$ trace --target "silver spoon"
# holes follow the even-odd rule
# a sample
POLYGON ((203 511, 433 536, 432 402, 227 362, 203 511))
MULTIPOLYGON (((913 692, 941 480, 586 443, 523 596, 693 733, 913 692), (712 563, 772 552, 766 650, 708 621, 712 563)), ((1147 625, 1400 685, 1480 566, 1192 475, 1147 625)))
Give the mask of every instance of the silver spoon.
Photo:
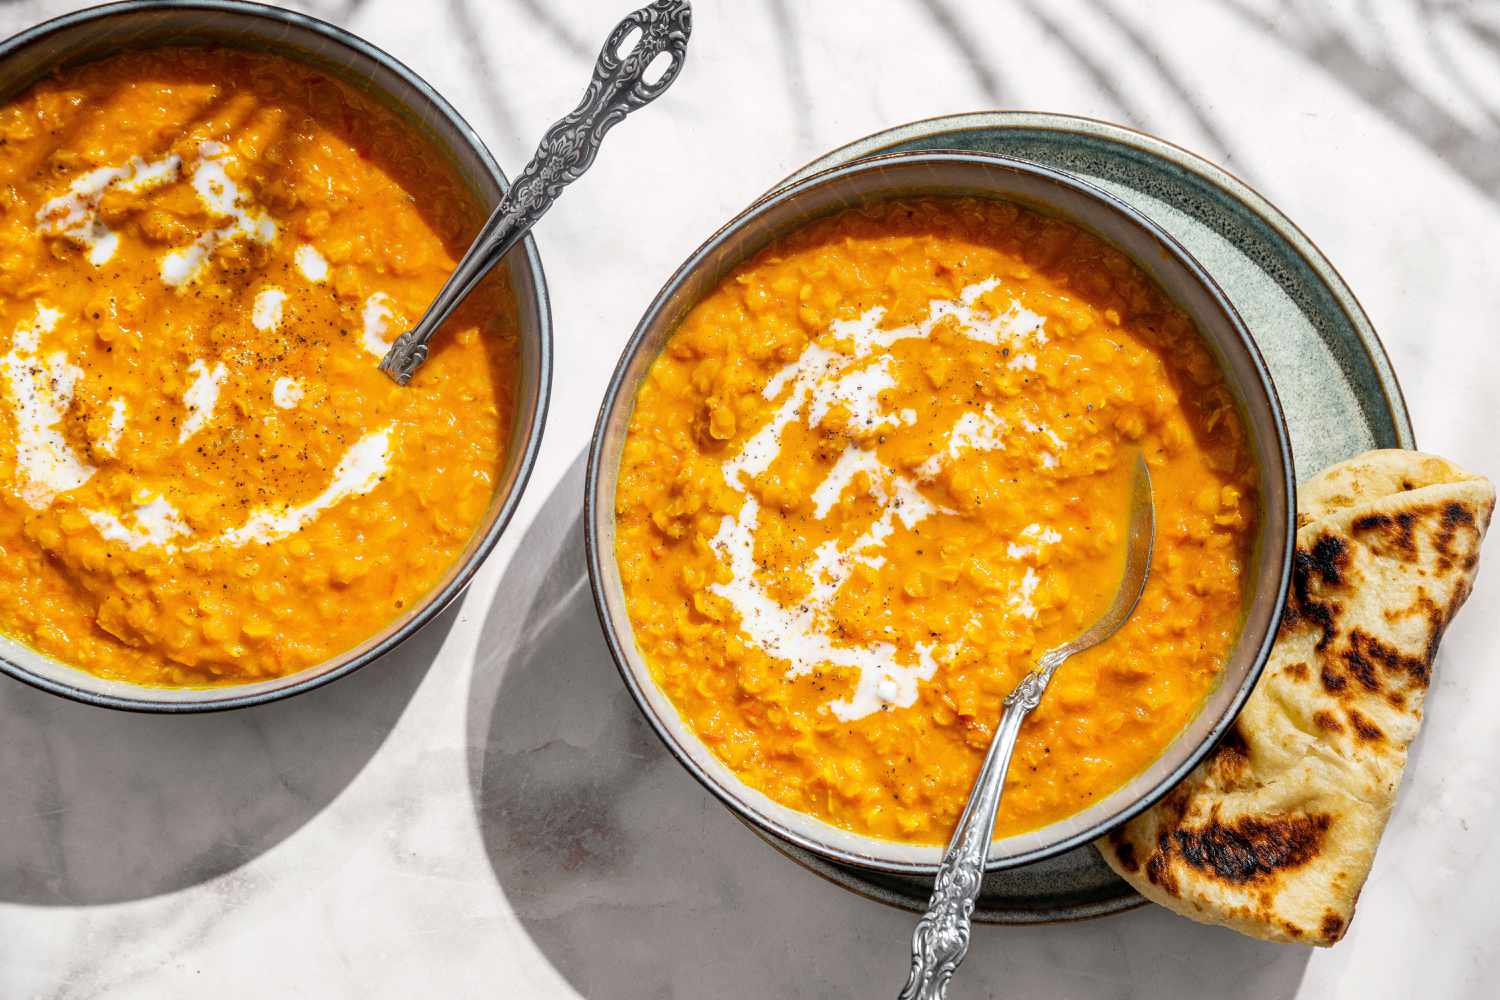
POLYGON ((628 114, 654 100, 670 86, 682 68, 691 27, 690 0, 657 0, 625 17, 611 32, 601 51, 590 83, 577 109, 548 129, 530 162, 516 178, 420 321, 397 338, 378 366, 400 385, 406 385, 427 356, 429 339, 478 283, 548 210, 566 185, 581 176, 594 160, 605 133, 628 114), (661 74, 650 83, 643 78, 648 68, 664 52, 670 58, 661 74), (619 45, 635 30, 641 35, 627 55, 619 52, 619 45))
POLYGON ((1132 477, 1124 572, 1112 602, 1102 617, 1076 639, 1041 654, 1036 669, 1025 677, 1005 700, 1000 721, 962 816, 946 850, 926 912, 913 933, 911 973, 899 1000, 943 1000, 950 980, 968 950, 973 909, 979 893, 1008 768, 1024 718, 1037 707, 1054 673, 1069 657, 1102 643, 1118 630, 1132 614, 1144 590, 1153 552, 1155 522, 1150 477, 1144 458, 1137 458, 1132 477))

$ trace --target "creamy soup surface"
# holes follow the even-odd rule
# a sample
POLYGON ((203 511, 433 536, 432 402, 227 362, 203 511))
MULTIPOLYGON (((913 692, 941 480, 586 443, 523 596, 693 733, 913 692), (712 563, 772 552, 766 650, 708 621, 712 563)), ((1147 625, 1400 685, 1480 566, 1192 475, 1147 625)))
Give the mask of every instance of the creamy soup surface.
POLYGON ((318 663, 367 639, 420 600, 459 556, 490 505, 514 408, 515 314, 505 289, 488 282, 435 342, 432 356, 407 389, 397 387, 375 368, 393 337, 409 326, 440 287, 481 212, 431 148, 391 113, 342 83, 277 56, 183 47, 125 55, 60 74, 0 109, 0 504, 0 631, 76 667, 146 685, 207 685, 277 676, 318 663))
POLYGON ((1073 814, 1138 774, 1184 728, 1214 684, 1241 623, 1245 566, 1257 505, 1252 462, 1234 403, 1194 326, 1125 256, 1071 225, 999 201, 937 200, 883 202, 816 222, 753 257, 694 309, 667 343, 640 390, 624 448, 617 497, 617 555, 636 641, 655 678, 691 728, 740 776, 775 800, 861 834, 912 842, 943 843, 961 811, 1005 697, 1044 650, 1078 634, 1104 610, 1120 576, 1130 466, 1143 453, 1152 472, 1159 528, 1152 574, 1138 613, 1109 643, 1067 664, 1022 732, 998 833, 1021 833, 1073 814))

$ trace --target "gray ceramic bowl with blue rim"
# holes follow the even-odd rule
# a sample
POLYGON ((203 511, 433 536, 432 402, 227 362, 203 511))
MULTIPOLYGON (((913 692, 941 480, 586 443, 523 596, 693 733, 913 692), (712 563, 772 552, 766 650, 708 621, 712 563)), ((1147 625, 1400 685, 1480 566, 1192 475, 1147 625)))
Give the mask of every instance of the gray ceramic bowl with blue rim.
POLYGON ((820 172, 758 201, 714 235, 681 266, 652 302, 628 344, 608 388, 589 451, 584 518, 588 568, 598 613, 610 648, 626 684, 647 719, 677 759, 720 800, 750 824, 831 861, 894 874, 933 874, 943 849, 858 835, 777 803, 741 780, 694 734, 653 679, 635 641, 615 555, 614 510, 620 459, 638 388, 664 345, 685 315, 733 269, 768 244, 818 218, 874 200, 927 196, 971 196, 1011 201, 1075 223, 1126 253, 1193 320, 1217 361, 1245 425, 1258 475, 1260 508, 1249 566, 1244 622, 1217 684, 1193 719, 1157 759, 1135 778, 1074 816, 1033 831, 994 840, 986 866, 990 871, 1033 863, 1094 840, 1158 800, 1212 749, 1253 689, 1271 649, 1289 584, 1294 538, 1295 489, 1289 439, 1281 408, 1265 365, 1242 320, 1209 275, 1172 237, 1131 207, 1095 187, 1058 171, 993 154, 921 151, 874 157, 820 172))
MULTIPOLYGON (((9 101, 49 74, 126 51, 171 46, 216 46, 263 51, 304 63, 351 85, 393 110, 451 166, 473 200, 475 232, 508 186, 503 173, 473 129, 431 86, 393 57, 364 40, 321 20, 278 8, 235 0, 196 0, 192 2, 122 2, 85 10, 43 23, 0 43, 0 101, 9 101)), ((520 353, 516 411, 503 468, 485 518, 447 573, 410 611, 353 649, 290 675, 249 684, 204 688, 155 688, 104 679, 41 654, 5 636, 0 636, 0 671, 53 694, 100 706, 137 711, 180 713, 240 708, 289 697, 343 677, 389 652, 419 630, 462 592, 509 522, 529 478, 541 441, 551 380, 552 344, 550 308, 543 270, 534 241, 528 236, 499 269, 511 288, 517 311, 520 353)))

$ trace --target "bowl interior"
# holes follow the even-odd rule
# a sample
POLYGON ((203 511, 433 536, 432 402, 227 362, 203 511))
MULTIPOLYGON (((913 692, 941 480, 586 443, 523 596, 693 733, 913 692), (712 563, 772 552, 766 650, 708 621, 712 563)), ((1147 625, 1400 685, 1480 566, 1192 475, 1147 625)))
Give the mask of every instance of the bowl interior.
POLYGON ((1289 577, 1292 536, 1293 482, 1288 438, 1272 383, 1243 323, 1206 273, 1167 235, 1135 211, 1098 190, 1052 170, 988 154, 920 152, 888 155, 831 169, 765 198, 715 235, 688 260, 651 304, 625 353, 606 398, 590 455, 587 520, 590 570, 605 631, 624 678, 651 723, 681 761, 715 794, 749 821, 782 838, 835 861, 896 873, 932 873, 940 860, 941 848, 912 846, 854 834, 781 805, 746 785, 689 730, 666 695, 655 685, 633 637, 616 560, 613 512, 620 457, 637 387, 682 317, 738 264, 769 243, 816 218, 874 199, 928 195, 1001 198, 1071 221, 1124 251, 1192 318, 1215 355, 1242 415, 1257 465, 1261 510, 1249 568, 1243 627, 1227 661, 1222 678, 1188 726, 1151 766, 1124 786, 1074 816, 1038 830, 993 842, 990 869, 1026 864, 1093 839, 1151 803, 1179 780, 1212 746, 1247 697, 1268 654, 1289 577))
MULTIPOLYGON (((262 5, 219 1, 168 6, 121 3, 60 17, 0 43, 0 101, 9 101, 52 72, 131 50, 180 45, 210 45, 270 52, 308 64, 364 92, 402 117, 449 165, 471 196, 475 232, 503 194, 506 179, 478 136, 438 93, 403 65, 371 44, 314 18, 262 5)), ((517 503, 539 446, 550 378, 551 350, 550 316, 545 281, 534 242, 529 237, 496 270, 511 292, 517 312, 519 339, 517 402, 503 469, 485 519, 447 574, 406 614, 356 648, 294 674, 256 683, 214 688, 174 689, 151 688, 100 678, 40 654, 0 635, 0 670, 60 695, 111 707, 153 711, 191 711, 239 707, 288 696, 341 676, 385 653, 422 626, 460 592, 494 544, 517 503)))

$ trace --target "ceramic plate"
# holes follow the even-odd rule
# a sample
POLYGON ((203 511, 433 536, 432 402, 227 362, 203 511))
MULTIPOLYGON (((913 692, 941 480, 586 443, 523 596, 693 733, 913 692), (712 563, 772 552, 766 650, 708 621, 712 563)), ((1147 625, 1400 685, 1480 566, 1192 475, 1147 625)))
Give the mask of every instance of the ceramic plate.
MULTIPOLYGON (((1357 300, 1327 259, 1289 219, 1242 181, 1195 155, 1162 140, 1117 125, 1069 116, 1016 112, 991 112, 932 119, 890 129, 836 150, 785 179, 779 187, 830 167, 879 153, 924 149, 980 150, 1025 159, 1080 176, 1133 205, 1175 236, 1215 278, 1240 312, 1266 359, 1288 421, 1298 481, 1342 459, 1372 448, 1416 446, 1401 391, 1384 350, 1357 300)), ((990 923, 1023 924, 1092 918, 1140 906, 1145 901, 1113 873, 1090 846, 1036 864, 987 875, 974 919, 990 923)), ((931 881, 879 874, 831 863, 792 845, 767 837, 774 847, 817 874, 869 898, 914 911, 925 909, 931 881)))

